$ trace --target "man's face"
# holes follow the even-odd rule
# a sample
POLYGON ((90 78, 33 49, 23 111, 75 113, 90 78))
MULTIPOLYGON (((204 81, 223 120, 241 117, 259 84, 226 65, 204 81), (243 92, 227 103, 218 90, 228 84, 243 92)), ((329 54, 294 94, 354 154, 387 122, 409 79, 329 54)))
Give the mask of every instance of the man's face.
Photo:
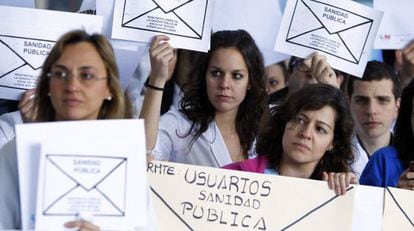
POLYGON ((393 122, 397 117, 399 105, 399 100, 396 99, 392 91, 393 87, 393 81, 387 79, 376 81, 367 81, 355 80, 353 83, 353 92, 350 98, 351 113, 356 125, 356 132, 359 137, 364 140, 376 139, 386 135, 390 132, 393 122))

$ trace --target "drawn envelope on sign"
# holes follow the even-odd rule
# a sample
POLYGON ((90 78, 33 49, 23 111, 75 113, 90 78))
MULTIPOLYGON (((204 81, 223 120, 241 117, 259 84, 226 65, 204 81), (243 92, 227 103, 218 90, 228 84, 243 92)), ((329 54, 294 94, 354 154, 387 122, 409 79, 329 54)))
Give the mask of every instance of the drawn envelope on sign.
POLYGON ((202 39, 203 36, 204 26, 207 10, 208 0, 143 0, 137 1, 125 0, 125 2, 122 23, 122 27, 138 29, 146 31, 157 32, 195 39, 202 39))
MULTIPOLYGON (((38 71, 41 67, 50 50, 53 46, 55 42, 54 41, 42 40, 34 38, 29 38, 19 37, 4 35, 0 35, 0 52, 3 58, 0 64, 0 79, 9 77, 16 73, 23 76, 29 76, 38 77, 38 71)), ((9 86, 3 86, 13 88, 22 89, 24 88, 9 86)), ((34 86, 28 86, 29 89, 34 86)), ((5 84, 0 83, 0 86, 5 84)), ((33 82, 37 82, 34 79, 33 82)))
POLYGON ((125 202, 127 163, 127 159, 119 157, 94 156, 76 155, 63 155, 49 154, 45 156, 44 168, 43 203, 42 208, 43 214, 52 216, 65 215, 75 215, 81 212, 89 212, 96 216, 125 216, 125 202), (53 186, 51 182, 60 182, 59 187, 53 186))
POLYGON ((412 199, 414 195, 413 191, 404 189, 394 188, 387 187, 385 191, 384 216, 383 214, 383 231, 394 230, 412 230, 414 227, 414 203, 412 199))
POLYGON ((301 46, 321 51, 341 59, 357 64, 359 63, 365 47, 373 24, 373 20, 352 12, 320 1, 310 0, 297 0, 294 13, 290 22, 290 26, 287 35, 286 42, 292 43, 301 46))

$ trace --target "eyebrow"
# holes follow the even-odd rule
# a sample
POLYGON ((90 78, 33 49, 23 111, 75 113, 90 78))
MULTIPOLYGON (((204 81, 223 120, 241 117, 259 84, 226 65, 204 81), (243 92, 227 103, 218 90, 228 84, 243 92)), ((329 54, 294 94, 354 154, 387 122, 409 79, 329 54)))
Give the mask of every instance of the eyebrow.
MULTIPOLYGON (((56 64, 52 65, 52 68, 59 68, 67 70, 68 70, 70 69, 65 66, 66 65, 59 64, 56 64)), ((87 66, 82 66, 79 68, 80 70, 89 69, 96 69, 95 67, 86 65, 87 66)))
MULTIPOLYGON (((248 72, 248 70, 246 69, 234 69, 236 70, 232 70, 232 72, 248 72)), ((210 68, 221 70, 222 70, 224 69, 216 66, 210 66, 210 68)))
MULTIPOLYGON (((317 120, 317 123, 320 123, 325 125, 332 130, 333 128, 327 123, 323 121, 319 120, 317 120)), ((299 115, 304 116, 308 121, 309 119, 310 118, 306 115, 302 113, 299 113, 299 115)))

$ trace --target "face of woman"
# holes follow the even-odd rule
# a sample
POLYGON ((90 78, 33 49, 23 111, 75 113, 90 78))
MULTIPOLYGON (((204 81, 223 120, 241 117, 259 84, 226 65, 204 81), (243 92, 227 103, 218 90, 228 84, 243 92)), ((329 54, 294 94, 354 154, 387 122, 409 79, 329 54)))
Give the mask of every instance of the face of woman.
POLYGON ((82 42, 70 45, 66 45, 61 55, 51 68, 49 85, 51 102, 55 110, 55 121, 68 120, 82 120, 97 119, 101 107, 105 99, 111 95, 107 82, 107 73, 103 61, 92 44, 86 42, 82 42))
POLYGON ((249 74, 248 69, 240 52, 234 48, 218 48, 212 55, 209 62, 206 75, 206 82, 208 99, 215 108, 217 112, 221 113, 226 112, 233 112, 237 113, 239 106, 246 96, 249 80, 249 74))
POLYGON ((327 150, 331 150, 333 147, 333 142, 335 123, 336 112, 331 106, 326 106, 316 111, 302 111, 292 120, 287 123, 282 140, 282 144, 284 152, 282 158, 285 163, 289 163, 293 165, 308 166, 313 169, 314 169, 327 150))
POLYGON ((268 94, 270 94, 285 87, 286 87, 285 78, 283 70, 281 66, 276 64, 268 66, 265 68, 266 84, 266 90, 268 94))

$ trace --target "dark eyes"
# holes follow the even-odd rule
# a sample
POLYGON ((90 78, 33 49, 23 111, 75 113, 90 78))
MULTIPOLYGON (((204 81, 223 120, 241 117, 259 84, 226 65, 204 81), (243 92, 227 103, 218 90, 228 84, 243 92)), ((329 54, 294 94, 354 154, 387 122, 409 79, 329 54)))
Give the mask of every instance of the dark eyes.
MULTIPOLYGON (((217 70, 214 70, 210 71, 211 76, 216 77, 224 76, 225 74, 224 72, 217 70)), ((233 73, 232 74, 232 78, 238 80, 243 78, 243 75, 241 73, 235 72, 233 73)))
POLYGON ((275 86, 279 84, 279 81, 272 79, 273 80, 269 80, 268 82, 270 86, 275 86))

